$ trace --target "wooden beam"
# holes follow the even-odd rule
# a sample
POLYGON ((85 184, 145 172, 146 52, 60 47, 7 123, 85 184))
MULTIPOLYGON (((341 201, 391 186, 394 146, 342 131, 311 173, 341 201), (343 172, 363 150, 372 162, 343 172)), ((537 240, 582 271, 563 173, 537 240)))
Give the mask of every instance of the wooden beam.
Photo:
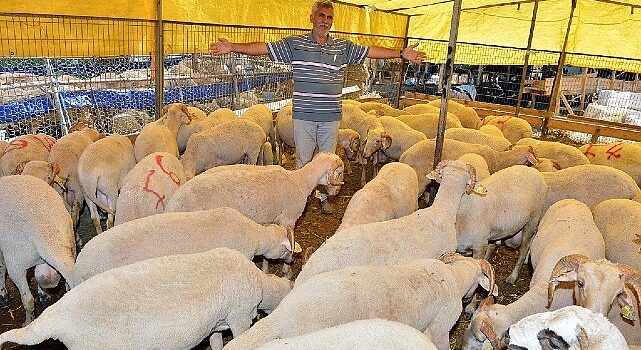
POLYGON ((554 110, 556 115, 558 115, 559 109, 559 95, 561 91, 561 83, 563 72, 563 67, 565 64, 567 53, 567 46, 575 9, 577 4, 577 0, 571 0, 571 8, 569 18, 562 49, 559 60, 552 90, 549 109, 550 111, 554 110))
POLYGON ((566 109, 572 117, 573 116, 575 115, 573 110, 569 103, 569 102, 563 93, 562 94, 561 92, 560 97, 566 109))

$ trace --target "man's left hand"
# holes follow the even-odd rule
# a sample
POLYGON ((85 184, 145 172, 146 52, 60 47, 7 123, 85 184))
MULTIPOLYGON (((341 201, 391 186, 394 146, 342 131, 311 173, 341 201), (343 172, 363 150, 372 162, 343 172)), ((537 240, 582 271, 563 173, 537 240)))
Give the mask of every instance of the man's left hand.
POLYGON ((419 45, 417 42, 416 44, 408 46, 408 47, 402 50, 401 56, 405 59, 414 63, 418 64, 422 62, 425 57, 425 53, 420 51, 415 50, 415 48, 419 45))

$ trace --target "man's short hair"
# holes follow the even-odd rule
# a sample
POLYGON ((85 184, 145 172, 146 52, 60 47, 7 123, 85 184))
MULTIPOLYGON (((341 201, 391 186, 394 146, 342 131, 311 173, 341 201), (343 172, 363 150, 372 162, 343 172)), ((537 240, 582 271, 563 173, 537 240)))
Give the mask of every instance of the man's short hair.
POLYGON ((315 1, 312 7, 312 13, 318 12, 317 11, 321 8, 328 8, 333 9, 333 3, 329 0, 318 0, 316 1, 315 1))

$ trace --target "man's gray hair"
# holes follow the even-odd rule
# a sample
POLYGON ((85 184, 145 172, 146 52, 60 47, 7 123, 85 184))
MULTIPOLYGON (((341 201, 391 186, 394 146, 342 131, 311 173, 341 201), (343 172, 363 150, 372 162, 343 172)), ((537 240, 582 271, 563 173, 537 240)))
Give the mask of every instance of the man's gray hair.
POLYGON ((332 1, 328 0, 319 0, 315 1, 312 7, 312 13, 318 12, 317 11, 321 8, 329 8, 333 9, 333 5, 332 1))

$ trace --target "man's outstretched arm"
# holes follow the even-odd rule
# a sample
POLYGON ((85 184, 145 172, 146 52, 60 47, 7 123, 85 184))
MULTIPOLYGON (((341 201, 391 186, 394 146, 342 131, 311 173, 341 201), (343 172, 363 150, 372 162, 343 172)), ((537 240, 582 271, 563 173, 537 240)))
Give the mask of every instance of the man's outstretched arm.
POLYGON ((380 59, 397 58, 403 58, 414 63, 421 63, 425 56, 424 52, 414 50, 418 45, 418 43, 401 50, 402 51, 375 46, 370 46, 367 57, 372 58, 380 59))
POLYGON ((267 44, 263 42, 243 43, 233 43, 223 38, 219 38, 218 42, 210 44, 209 51, 214 54, 223 54, 233 52, 256 56, 257 55, 267 55, 268 51, 267 44))

